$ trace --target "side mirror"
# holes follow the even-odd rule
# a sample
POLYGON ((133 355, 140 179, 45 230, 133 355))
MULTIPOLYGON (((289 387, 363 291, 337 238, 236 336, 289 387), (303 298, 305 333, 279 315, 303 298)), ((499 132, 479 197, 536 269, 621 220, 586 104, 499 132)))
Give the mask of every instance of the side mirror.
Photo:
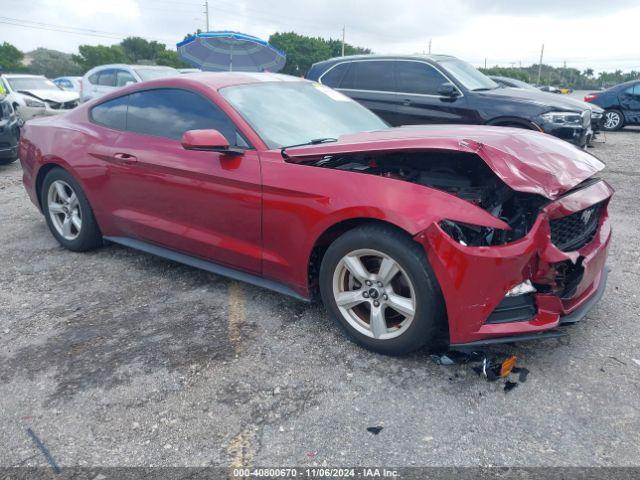
POLYGON ((240 155, 245 152, 241 149, 230 147, 228 140, 218 131, 214 129, 204 129, 202 130, 190 130, 185 132, 182 137, 181 142, 184 149, 189 150, 205 151, 218 152, 233 155, 240 155))
POLYGON ((438 94, 442 96, 450 98, 454 98, 459 96, 459 92, 457 88, 451 83, 450 82, 446 82, 441 85, 438 89, 438 94))

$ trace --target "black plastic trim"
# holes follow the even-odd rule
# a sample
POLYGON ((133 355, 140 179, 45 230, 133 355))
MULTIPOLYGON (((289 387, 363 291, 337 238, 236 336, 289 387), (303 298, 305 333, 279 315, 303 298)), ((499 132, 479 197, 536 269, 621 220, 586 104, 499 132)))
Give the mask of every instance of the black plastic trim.
POLYGON ((515 335, 504 337, 486 339, 467 343, 455 344, 450 345, 451 348, 460 348, 479 347, 492 345, 518 342, 554 338, 562 337, 567 335, 566 332, 555 330, 551 330, 532 334, 515 335))
POLYGON ((523 321, 533 319, 537 313, 537 308, 533 292, 532 293, 509 297, 505 297, 489 316, 485 323, 490 324, 496 324, 523 321))
POLYGON ((310 302, 310 299, 302 296, 289 287, 283 284, 212 262, 188 255, 153 244, 127 237, 103 237, 107 240, 128 247, 132 248, 196 268, 236 280, 244 282, 277 292, 297 299, 306 302, 310 302))
POLYGON ((579 307, 569 314, 560 317, 560 324, 563 325, 575 323, 583 319, 602 297, 606 289, 606 286, 608 274, 608 269, 606 266, 601 273, 600 283, 596 292, 579 307))

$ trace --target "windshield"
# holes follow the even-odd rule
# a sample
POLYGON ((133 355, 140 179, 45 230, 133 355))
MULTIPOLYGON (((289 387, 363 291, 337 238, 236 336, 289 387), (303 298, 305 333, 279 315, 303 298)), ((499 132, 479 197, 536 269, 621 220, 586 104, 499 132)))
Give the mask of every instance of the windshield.
POLYGON ((437 61, 439 65, 441 65, 465 87, 470 90, 490 90, 499 88, 498 84, 483 74, 470 64, 454 58, 437 61))
POLYGON ((245 119, 254 129, 270 149, 305 143, 315 139, 326 138, 336 138, 345 134, 389 128, 380 118, 353 100, 325 86, 315 83, 294 81, 296 82, 276 82, 240 85, 221 89, 220 93, 245 119))
POLYGON ((12 90, 16 91, 27 90, 62 90, 51 81, 43 77, 25 77, 7 78, 5 77, 9 84, 12 90))
POLYGON ((144 81, 167 77, 179 75, 179 72, 172 68, 168 67, 166 68, 136 68, 135 70, 142 80, 144 81))

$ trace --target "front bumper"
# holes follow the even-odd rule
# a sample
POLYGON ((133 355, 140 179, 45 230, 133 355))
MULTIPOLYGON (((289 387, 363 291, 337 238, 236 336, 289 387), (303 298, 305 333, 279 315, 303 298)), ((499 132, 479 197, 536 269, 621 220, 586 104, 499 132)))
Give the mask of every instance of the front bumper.
POLYGON ((0 158, 4 159, 11 158, 15 158, 17 155, 19 136, 19 122, 13 115, 10 120, 0 120, 0 158))
POLYGON ((543 333, 547 334, 561 324, 574 321, 583 312, 593 307, 594 299, 603 293, 606 275, 604 271, 611 232, 606 206, 613 191, 605 182, 601 181, 571 193, 547 205, 539 215, 530 232, 523 238, 506 245, 486 247, 470 247, 461 245, 434 224, 415 238, 423 245, 441 288, 446 306, 449 325, 449 340, 452 345, 491 343, 536 338, 543 333), (566 252, 559 250, 551 241, 549 220, 563 217, 600 202, 605 205, 600 217, 597 231, 593 239, 576 251, 566 252), (488 320, 504 299, 506 292, 528 279, 539 288, 533 296, 534 309, 531 316, 516 315, 514 322, 504 316, 497 322, 488 320), (580 276, 568 293, 561 294, 559 289, 553 289, 562 268, 567 265, 580 266, 580 276), (548 292, 541 288, 548 286, 548 292))
POLYGON ((562 126, 549 123, 545 123, 540 126, 543 132, 554 136, 569 142, 580 147, 585 147, 590 141, 593 136, 594 132, 591 126, 585 127, 576 127, 562 126))

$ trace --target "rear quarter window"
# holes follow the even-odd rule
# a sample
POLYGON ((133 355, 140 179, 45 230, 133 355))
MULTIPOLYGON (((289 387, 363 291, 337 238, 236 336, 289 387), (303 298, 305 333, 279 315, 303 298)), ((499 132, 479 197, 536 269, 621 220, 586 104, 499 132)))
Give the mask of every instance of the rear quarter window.
POLYGON ((106 127, 119 130, 124 130, 126 126, 126 119, 128 96, 124 96, 113 99, 97 105, 92 108, 90 112, 90 117, 93 122, 106 127))
POLYGON ((350 64, 348 63, 342 63, 335 66, 322 75, 320 80, 322 84, 326 85, 333 88, 338 88, 345 74, 349 68, 350 64))

